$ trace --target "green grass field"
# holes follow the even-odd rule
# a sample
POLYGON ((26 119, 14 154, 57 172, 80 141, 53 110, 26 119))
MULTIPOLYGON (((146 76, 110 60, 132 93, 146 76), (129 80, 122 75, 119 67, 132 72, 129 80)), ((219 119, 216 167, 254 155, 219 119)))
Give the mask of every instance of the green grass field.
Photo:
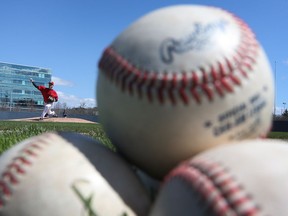
POLYGON ((100 124, 82 123, 71 123, 49 122, 30 122, 0 121, 0 154, 17 143, 26 139, 33 136, 38 135, 45 132, 54 131, 63 131, 74 132, 89 136, 100 141, 104 145, 114 150, 114 147, 106 136, 100 124))
MULTIPOLYGON (((45 132, 52 131, 65 131, 74 132, 89 136, 93 138, 98 140, 106 146, 114 150, 114 147, 108 138, 106 137, 105 133, 100 124, 80 123, 71 123, 49 122, 30 122, 0 121, 0 154, 17 143, 26 139, 33 136, 38 135, 45 132)), ((271 132, 268 137, 274 139, 288 139, 288 132, 271 132)))

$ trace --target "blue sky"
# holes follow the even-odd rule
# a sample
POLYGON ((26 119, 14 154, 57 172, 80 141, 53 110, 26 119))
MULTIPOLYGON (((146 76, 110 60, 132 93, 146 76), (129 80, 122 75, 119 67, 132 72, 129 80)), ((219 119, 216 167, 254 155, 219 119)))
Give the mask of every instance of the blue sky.
POLYGON ((36 0, 1 0, 0 25, 0 61, 5 62, 50 68, 53 72, 53 78, 55 82, 55 89, 59 92, 61 100, 71 106, 79 106, 81 102, 89 106, 96 105, 95 94, 97 71, 97 65, 103 51, 114 39, 120 33, 134 21, 147 13, 165 6, 180 4, 197 4, 217 6, 227 10, 242 18, 252 29, 265 50, 276 78, 276 101, 277 113, 288 107, 288 96, 287 92, 288 72, 288 0, 265 1, 261 0, 241 0, 236 1, 228 0, 196 0, 192 1, 168 0, 148 0, 144 1, 136 0, 50 0, 46 1, 36 0))

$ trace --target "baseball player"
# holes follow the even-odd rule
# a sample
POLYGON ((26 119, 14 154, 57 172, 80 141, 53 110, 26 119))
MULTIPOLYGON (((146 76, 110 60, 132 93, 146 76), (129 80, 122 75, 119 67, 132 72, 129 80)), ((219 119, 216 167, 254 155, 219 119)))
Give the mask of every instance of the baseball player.
POLYGON ((51 110, 52 108, 53 102, 57 102, 58 100, 58 96, 56 91, 54 89, 53 91, 54 83, 54 82, 49 81, 49 86, 48 88, 44 86, 41 85, 39 86, 36 85, 32 78, 30 78, 31 83, 35 86, 34 87, 38 89, 42 94, 44 102, 44 109, 39 120, 43 120, 45 116, 49 115, 48 116, 58 117, 55 112, 51 110))

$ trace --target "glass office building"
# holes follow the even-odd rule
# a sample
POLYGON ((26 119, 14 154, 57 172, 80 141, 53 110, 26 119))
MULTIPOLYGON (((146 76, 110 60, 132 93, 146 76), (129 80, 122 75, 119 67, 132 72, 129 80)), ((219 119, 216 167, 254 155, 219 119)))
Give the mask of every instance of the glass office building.
POLYGON ((38 107, 43 105, 43 99, 40 91, 35 88, 30 81, 30 77, 34 80, 37 85, 43 85, 48 86, 48 82, 51 81, 51 71, 52 70, 38 67, 34 67, 0 62, 0 107, 6 107, 13 108, 18 107, 22 108, 27 107, 38 107))

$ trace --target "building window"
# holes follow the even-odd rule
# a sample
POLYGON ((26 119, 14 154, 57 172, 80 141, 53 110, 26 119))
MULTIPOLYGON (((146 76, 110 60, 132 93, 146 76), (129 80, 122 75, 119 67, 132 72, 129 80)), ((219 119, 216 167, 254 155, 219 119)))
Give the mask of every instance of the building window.
POLYGON ((15 90, 14 88, 13 93, 18 94, 22 94, 22 90, 16 89, 15 90))
POLYGON ((51 79, 51 75, 49 74, 45 74, 45 78, 51 79))
POLYGON ((41 95, 41 92, 37 91, 33 91, 34 95, 41 95))
POLYGON ((22 81, 20 80, 13 80, 13 83, 16 84, 22 84, 22 81))

